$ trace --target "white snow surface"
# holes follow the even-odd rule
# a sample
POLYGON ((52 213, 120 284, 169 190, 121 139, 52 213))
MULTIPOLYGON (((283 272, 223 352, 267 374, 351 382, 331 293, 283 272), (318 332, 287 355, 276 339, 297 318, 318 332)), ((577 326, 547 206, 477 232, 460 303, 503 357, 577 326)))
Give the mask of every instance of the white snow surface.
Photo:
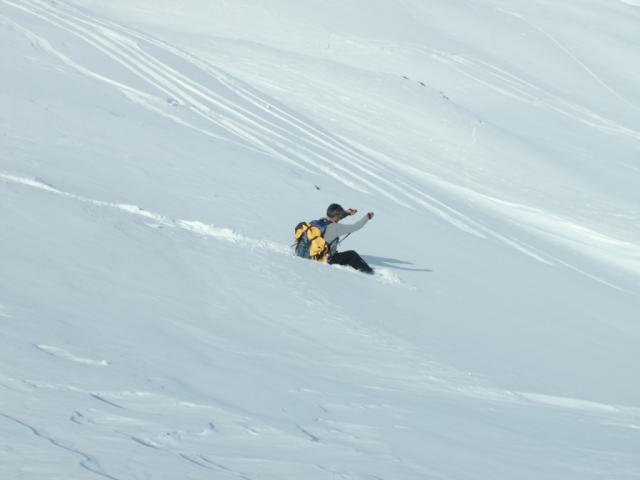
POLYGON ((226 479, 385 480, 410 479, 640 479, 640 12, 637 0, 215 0, 0 0, 0 479, 226 479), (332 201, 377 216, 340 246, 358 251, 378 270, 375 276, 298 259, 289 250, 295 224, 320 217, 332 201))

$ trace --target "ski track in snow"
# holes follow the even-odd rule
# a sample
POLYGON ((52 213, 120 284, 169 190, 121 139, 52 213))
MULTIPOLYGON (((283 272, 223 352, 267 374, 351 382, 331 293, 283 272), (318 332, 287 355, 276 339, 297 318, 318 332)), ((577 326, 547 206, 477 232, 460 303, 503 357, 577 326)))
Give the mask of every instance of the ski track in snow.
POLYGON ((98 360, 82 357, 77 356, 73 354, 62 348, 53 346, 45 345, 34 345, 37 349, 52 356, 77 363, 82 364, 96 366, 106 366, 110 365, 110 362, 103 360, 98 360))
POLYGON ((114 480, 120 480, 120 479, 105 472, 96 458, 91 455, 60 439, 57 439, 47 434, 45 431, 35 427, 25 421, 13 416, 0 412, 0 417, 19 425, 25 428, 38 438, 44 440, 53 446, 59 449, 76 455, 81 457, 80 466, 84 469, 103 478, 114 480))
MULTIPOLYGON (((374 160, 349 143, 279 106, 268 98, 233 78, 214 65, 157 39, 109 21, 96 18, 62 2, 52 4, 39 0, 5 0, 6 4, 46 22, 80 39, 148 85, 152 91, 143 91, 128 84, 126 79, 108 78, 78 63, 59 51, 46 39, 13 20, 7 19, 19 28, 34 42, 69 66, 89 77, 115 87, 132 101, 181 125, 218 139, 235 138, 234 143, 291 163, 306 171, 327 175, 355 190, 362 192, 374 192, 406 208, 427 210, 455 228, 483 239, 490 237, 541 263, 552 265, 550 258, 514 238, 507 237, 427 194, 393 170, 374 160), (160 54, 184 64, 206 79, 205 84, 172 67, 160 58, 160 54)), ((182 228, 191 228, 203 233, 206 229, 198 225, 183 224, 182 228)), ((220 237, 222 232, 209 230, 207 234, 220 237)))
MULTIPOLYGON (((470 58, 460 54, 434 50, 431 54, 432 58, 449 66, 468 78, 512 99, 540 108, 546 108, 608 134, 631 137, 635 140, 640 140, 640 131, 625 126, 613 120, 607 118, 583 106, 570 102, 504 70, 497 66, 479 59, 470 58)), ((591 76, 615 96, 634 108, 639 108, 632 104, 601 80, 575 57, 562 46, 562 52, 567 54, 589 72, 591 76)), ((537 27, 531 26, 558 44, 556 39, 537 27)))
MULTIPOLYGON (((640 110, 638 106, 631 102, 606 82, 594 71, 590 68, 568 47, 557 38, 545 29, 531 22, 523 15, 500 8, 496 9, 503 13, 517 18, 549 40, 563 52, 570 60, 574 62, 592 78, 606 90, 619 99, 636 110, 640 110)), ((632 137, 640 139, 640 132, 636 132, 623 128, 622 130, 631 134, 632 137)), ((559 100, 556 96, 554 100, 559 100)))
MULTIPOLYGON (((35 390, 39 390, 77 395, 82 398, 91 400, 90 404, 97 402, 102 409, 107 409, 106 411, 93 407, 85 411, 76 410, 68 419, 74 423, 80 424, 103 425, 117 427, 145 426, 148 422, 135 417, 141 415, 168 412, 173 410, 191 413, 206 418, 212 411, 220 410, 220 406, 198 404, 163 394, 140 390, 127 390, 97 391, 91 390, 66 383, 58 383, 54 384, 35 380, 25 380, 21 383, 35 390)), ((210 434, 216 427, 209 421, 205 428, 188 434, 201 436, 210 434)), ((172 438, 180 436, 181 432, 174 432, 172 438)), ((241 415, 230 410, 227 415, 241 415)), ((20 382, 14 380, 14 384, 20 382)))
MULTIPOLYGON (((275 425, 267 419, 254 418, 251 423, 244 413, 233 409, 224 409, 211 405, 196 405, 149 392, 124 391, 120 392, 93 392, 72 385, 25 381, 27 385, 37 389, 65 392, 90 398, 103 404, 101 408, 75 409, 66 420, 80 427, 90 428, 102 436, 109 433, 143 447, 159 451, 162 455, 174 457, 208 469, 230 473, 239 478, 253 478, 237 469, 224 464, 228 461, 236 463, 248 459, 248 466, 261 459, 239 458, 235 455, 227 457, 221 452, 213 460, 210 447, 201 452, 201 439, 211 436, 219 437, 217 441, 224 439, 225 443, 238 442, 245 447, 252 437, 257 445, 272 441, 285 445, 303 442, 325 443, 312 429, 324 431, 325 439, 342 438, 341 453, 350 452, 354 455, 360 455, 362 443, 365 439, 358 432, 371 434, 371 427, 351 423, 331 422, 316 418, 312 427, 295 423, 291 424, 279 421, 275 425), (182 419, 189 418, 201 423, 201 427, 196 429, 171 429, 166 425, 171 422, 172 412, 180 413, 182 419), (220 427, 208 420, 214 414, 223 419, 220 427), (188 417, 184 409, 195 412, 195 416, 188 417)), ((107 478, 115 478, 103 470, 97 456, 67 445, 47 434, 39 427, 22 421, 12 415, 0 413, 4 417, 27 428, 39 438, 44 438, 57 447, 64 448, 83 457, 82 467, 107 478)), ((330 409, 319 407, 326 415, 330 409)))
MULTIPOLYGON (((617 405, 582 399, 530 392, 514 391, 487 386, 473 382, 469 385, 463 380, 452 377, 452 381, 434 377, 432 382, 416 382, 416 378, 408 378, 405 386, 416 385, 417 390, 438 391, 469 397, 488 402, 509 403, 555 409, 559 409, 605 414, 615 417, 622 417, 633 422, 640 422, 640 406, 624 405, 617 405)), ((119 411, 144 412, 151 406, 160 411, 176 408, 180 409, 208 411, 221 409, 219 405, 196 404, 166 395, 142 390, 102 391, 94 391, 68 384, 56 384, 26 379, 23 383, 35 389, 70 392, 87 396, 109 407, 115 408, 119 411)), ((136 424, 141 422, 121 413, 115 414, 111 413, 92 420, 86 415, 76 411, 73 418, 74 423, 104 423, 117 425, 128 424, 136 424)), ((244 425, 243 429, 253 436, 259 436, 263 427, 252 427, 242 422, 244 412, 238 411, 228 413, 236 417, 234 421, 244 425)), ((299 424, 296 429, 313 442, 319 442, 320 438, 299 424)), ((196 433, 200 436, 210 434, 218 430, 210 421, 205 428, 196 433)), ((323 393, 303 389, 297 393, 317 395, 323 393)), ((377 406, 367 404, 367 410, 377 406)), ((15 383, 20 383, 14 379, 8 379, 15 383)), ((326 410, 331 407, 327 405, 322 409, 326 410)))
POLYGON ((285 254, 291 254, 291 249, 284 245, 268 241, 250 239, 227 228, 223 228, 197 221, 179 220, 173 220, 168 217, 142 209, 134 205, 109 202, 91 199, 59 190, 41 181, 28 178, 0 173, 0 179, 10 182, 34 188, 98 207, 112 208, 153 221, 149 226, 154 227, 160 226, 178 228, 215 239, 245 246, 271 250, 276 253, 285 254))
POLYGON ((528 392, 503 390, 481 386, 459 386, 452 389, 459 394, 488 403, 507 404, 513 404, 528 408, 541 408, 571 412, 584 418, 588 415, 596 423, 603 426, 609 425, 630 430, 640 430, 640 406, 617 405, 576 398, 528 392))
MULTIPOLYGON (((383 432, 366 422, 366 413, 375 417, 380 414, 391 415, 398 419, 397 429, 410 412, 396 406, 370 403, 365 395, 360 401, 326 397, 325 392, 303 389, 297 393, 318 398, 318 416, 304 423, 273 421, 269 419, 254 418, 250 421, 244 412, 215 405, 194 405, 166 395, 143 391, 111 391, 97 392, 67 384, 49 384, 44 382, 24 381, 32 388, 68 393, 91 399, 100 403, 100 408, 77 408, 69 414, 67 420, 102 437, 107 434, 124 439, 138 446, 159 452, 163 456, 182 460, 205 469, 228 473, 237 478, 253 478, 232 465, 243 464, 250 468, 257 458, 239 458, 220 452, 213 458, 211 447, 200 441, 210 436, 214 442, 259 446, 265 442, 276 442, 283 445, 306 442, 327 448, 331 444, 339 443, 341 454, 361 455, 363 451, 385 454, 383 432), (179 412, 183 421, 189 417, 192 428, 170 428, 171 417, 179 412), (213 424, 210 418, 220 418, 220 424, 213 424), (185 417, 190 410, 195 416, 185 417)), ((428 383, 407 379, 407 392, 424 394, 435 390, 458 397, 470 398, 490 406, 513 405, 532 411, 543 409, 575 415, 579 422, 589 421, 595 425, 612 426, 636 432, 640 427, 640 408, 544 394, 504 390, 483 386, 444 382, 428 383)), ((50 434, 44 428, 1 411, 0 417, 23 427, 39 438, 58 448, 79 456, 82 468, 105 478, 118 478, 105 470, 106 459, 101 461, 98 456, 50 434)), ((390 461, 401 462, 400 458, 389 456, 390 461)), ((329 468, 326 464, 318 468, 329 468)))
MULTIPOLYGON (((266 240, 260 240, 249 238, 230 229, 209 224, 200 221, 172 219, 163 215, 146 210, 134 205, 101 201, 62 191, 40 180, 2 173, 0 171, 0 179, 9 182, 37 189, 98 207, 115 209, 153 221, 145 224, 152 228, 165 227, 181 229, 202 236, 252 249, 267 250, 279 254, 291 256, 293 251, 290 246, 266 240)), ((383 283, 413 289, 410 285, 406 284, 393 272, 385 268, 377 268, 374 277, 383 283)), ((82 359, 56 347, 40 346, 38 344, 37 348, 52 355, 81 363, 104 362, 87 359, 82 359)), ((335 266, 331 268, 361 275, 352 269, 335 266)), ((3 312, 0 307, 0 317, 3 312)))

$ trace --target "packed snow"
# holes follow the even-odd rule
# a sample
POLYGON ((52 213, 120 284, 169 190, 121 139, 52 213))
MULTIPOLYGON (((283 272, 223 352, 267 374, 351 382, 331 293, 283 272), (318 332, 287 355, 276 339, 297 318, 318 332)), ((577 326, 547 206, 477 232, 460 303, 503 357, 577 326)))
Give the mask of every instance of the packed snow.
POLYGON ((215 0, 0 0, 0 327, 0 479, 302 479, 309 480, 518 479, 640 479, 640 2, 629 0, 429 0, 215 0), (377 270, 374 276, 295 258, 290 247, 296 223, 322 217, 332 202, 377 215, 362 229, 345 239, 340 250, 356 249, 377 270))

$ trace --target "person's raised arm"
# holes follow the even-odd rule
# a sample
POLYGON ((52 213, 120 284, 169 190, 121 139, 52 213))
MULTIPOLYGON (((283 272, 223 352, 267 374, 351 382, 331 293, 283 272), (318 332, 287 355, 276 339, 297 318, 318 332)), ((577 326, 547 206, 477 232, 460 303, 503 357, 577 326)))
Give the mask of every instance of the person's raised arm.
MULTIPOLYGON (((360 229, 374 216, 374 212, 369 212, 364 216, 357 222, 353 224, 349 224, 333 223, 333 229, 337 236, 342 236, 356 231, 360 229)), ((351 212, 353 211, 352 215, 357 211, 353 209, 349 209, 348 211, 351 212)))

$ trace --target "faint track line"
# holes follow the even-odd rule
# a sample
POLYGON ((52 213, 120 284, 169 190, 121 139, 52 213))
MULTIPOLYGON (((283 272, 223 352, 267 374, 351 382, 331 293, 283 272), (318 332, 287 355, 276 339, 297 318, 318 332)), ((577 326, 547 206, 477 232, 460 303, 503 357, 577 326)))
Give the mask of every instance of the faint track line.
POLYGON ((120 480, 119 478, 104 472, 98 460, 92 456, 72 446, 65 445, 60 441, 46 434, 42 431, 26 422, 7 414, 0 413, 0 417, 3 417, 8 420, 24 427, 37 437, 46 441, 55 447, 80 456, 82 459, 80 462, 80 467, 101 477, 113 480, 120 480))

